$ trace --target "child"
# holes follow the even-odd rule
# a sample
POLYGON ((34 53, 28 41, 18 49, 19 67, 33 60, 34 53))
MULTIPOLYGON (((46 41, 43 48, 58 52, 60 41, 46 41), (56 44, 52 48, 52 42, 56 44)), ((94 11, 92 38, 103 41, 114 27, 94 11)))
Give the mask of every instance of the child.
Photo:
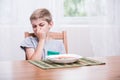
POLYGON ((47 35, 50 29, 52 28, 53 24, 51 13, 46 9, 42 8, 43 9, 38 9, 33 12, 30 18, 30 20, 32 25, 33 31, 36 37, 29 37, 24 40, 21 44, 20 47, 25 51, 27 59, 30 60, 38 60, 45 59, 48 54, 48 52, 52 51, 53 52, 59 52, 61 54, 65 53, 65 48, 62 41, 52 40, 51 41, 47 35))

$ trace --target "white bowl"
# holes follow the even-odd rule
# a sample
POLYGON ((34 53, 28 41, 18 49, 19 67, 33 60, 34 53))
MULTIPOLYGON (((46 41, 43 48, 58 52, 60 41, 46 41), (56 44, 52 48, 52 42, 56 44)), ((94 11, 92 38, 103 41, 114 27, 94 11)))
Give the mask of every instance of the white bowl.
POLYGON ((48 56, 47 59, 53 62, 58 63, 72 63, 78 61, 79 58, 81 58, 81 56, 73 54, 59 54, 61 55, 56 55, 48 56))

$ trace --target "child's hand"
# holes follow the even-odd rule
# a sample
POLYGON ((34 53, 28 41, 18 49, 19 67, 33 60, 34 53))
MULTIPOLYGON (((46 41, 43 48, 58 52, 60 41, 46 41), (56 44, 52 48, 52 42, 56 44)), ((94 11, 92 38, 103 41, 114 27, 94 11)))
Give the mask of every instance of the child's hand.
POLYGON ((45 39, 46 39, 47 33, 43 30, 45 29, 37 29, 36 34, 36 35, 39 40, 42 39, 40 40, 45 39))

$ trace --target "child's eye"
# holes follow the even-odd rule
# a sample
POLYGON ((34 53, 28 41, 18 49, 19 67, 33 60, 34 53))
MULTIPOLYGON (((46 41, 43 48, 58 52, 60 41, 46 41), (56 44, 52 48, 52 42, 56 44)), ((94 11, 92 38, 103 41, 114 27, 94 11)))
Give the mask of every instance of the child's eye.
POLYGON ((44 25, 45 24, 40 24, 38 25, 43 27, 44 25))

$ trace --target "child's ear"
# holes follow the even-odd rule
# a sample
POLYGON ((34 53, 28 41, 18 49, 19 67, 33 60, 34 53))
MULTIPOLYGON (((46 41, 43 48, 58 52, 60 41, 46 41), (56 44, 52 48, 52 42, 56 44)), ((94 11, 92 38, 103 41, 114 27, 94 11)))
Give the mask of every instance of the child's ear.
POLYGON ((53 22, 52 20, 50 23, 50 27, 52 27, 54 23, 53 22))

